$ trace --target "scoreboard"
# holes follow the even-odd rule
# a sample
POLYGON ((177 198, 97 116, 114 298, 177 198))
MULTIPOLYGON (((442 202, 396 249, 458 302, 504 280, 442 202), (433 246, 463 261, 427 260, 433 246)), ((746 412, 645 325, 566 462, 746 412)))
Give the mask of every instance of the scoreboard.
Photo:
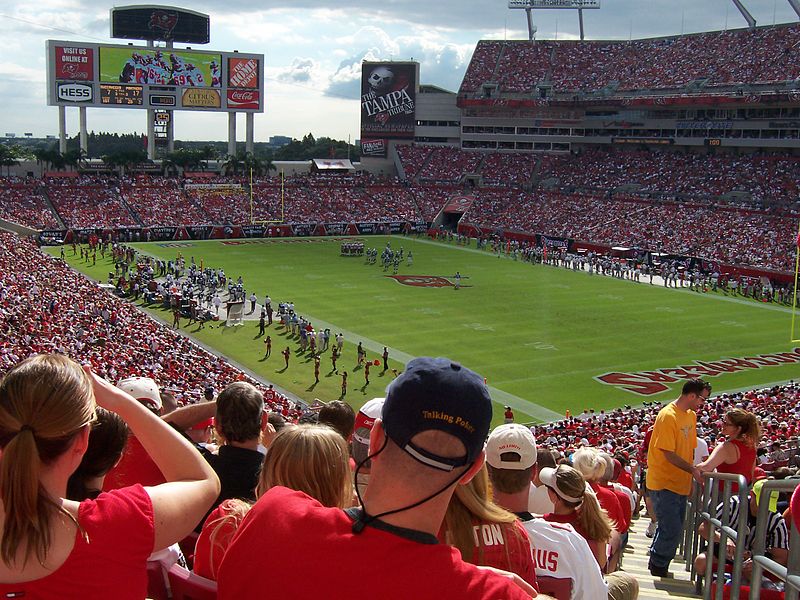
POLYGON ((101 104, 106 105, 139 106, 143 106, 143 87, 139 85, 103 84, 99 84, 101 104))
POLYGON ((101 44, 48 40, 46 45, 48 106, 112 107, 116 108, 186 110, 213 112, 264 112, 264 55, 175 48, 101 44))

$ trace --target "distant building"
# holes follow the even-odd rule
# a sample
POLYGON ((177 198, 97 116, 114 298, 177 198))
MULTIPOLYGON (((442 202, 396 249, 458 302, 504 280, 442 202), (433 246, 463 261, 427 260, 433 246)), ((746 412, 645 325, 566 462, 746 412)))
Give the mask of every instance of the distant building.
POLYGON ((275 147, 279 147, 287 145, 292 142, 292 138, 285 136, 270 136, 269 141, 269 145, 275 147))

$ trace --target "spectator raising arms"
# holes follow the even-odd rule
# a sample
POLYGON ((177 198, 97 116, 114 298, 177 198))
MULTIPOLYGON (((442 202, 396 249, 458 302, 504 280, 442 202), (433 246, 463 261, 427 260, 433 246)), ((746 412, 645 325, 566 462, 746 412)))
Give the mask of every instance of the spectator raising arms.
POLYGON ((0 594, 6 597, 63 598, 65 589, 76 597, 103 599, 111 597, 141 600, 147 590, 146 559, 152 553, 182 539, 215 498, 220 487, 211 468, 180 435, 132 397, 62 355, 39 355, 26 359, 11 369, 0 384, 0 490, 3 531, 0 543, 0 594), (138 485, 120 489, 79 503, 65 499, 68 480, 86 452, 90 428, 95 419, 95 403, 120 415, 153 457, 168 482, 148 489, 138 485))

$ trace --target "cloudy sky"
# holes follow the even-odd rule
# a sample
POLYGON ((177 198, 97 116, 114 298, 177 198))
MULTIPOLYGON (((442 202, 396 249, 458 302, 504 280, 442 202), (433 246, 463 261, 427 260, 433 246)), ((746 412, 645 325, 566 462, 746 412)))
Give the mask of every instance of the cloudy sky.
MULTIPOLYGON (((358 82, 361 60, 419 60, 422 82, 457 90, 478 39, 523 39, 528 37, 524 11, 507 10, 507 0, 339 0, 334 2, 315 0, 269 0, 255 4, 249 0, 208 1, 198 0, 188 3, 171 3, 211 15, 211 42, 206 49, 266 54, 266 112, 255 116, 255 139, 266 140, 273 135, 300 137, 308 132, 342 139, 359 137, 358 82)), ((109 2, 96 0, 4 0, 0 6, 0 51, 6 58, 0 74, 0 134, 31 132, 37 137, 57 133, 57 108, 46 106, 45 63, 45 39, 122 43, 109 39, 109 2)), ((622 39, 741 27, 746 24, 730 0, 602 0, 602 9, 583 11, 587 39, 622 39)), ((223 114, 200 114, 185 112, 175 116, 177 139, 227 139, 227 117, 223 114)), ((120 132, 145 131, 145 111, 88 109, 89 130, 120 132)), ((539 39, 567 39, 579 37, 577 13, 569 10, 533 11, 539 39)), ((743 0, 760 25, 798 20, 786 0, 743 0)), ((77 109, 68 112, 68 133, 77 133, 77 109)), ((244 117, 240 118, 238 138, 244 138, 244 117)))

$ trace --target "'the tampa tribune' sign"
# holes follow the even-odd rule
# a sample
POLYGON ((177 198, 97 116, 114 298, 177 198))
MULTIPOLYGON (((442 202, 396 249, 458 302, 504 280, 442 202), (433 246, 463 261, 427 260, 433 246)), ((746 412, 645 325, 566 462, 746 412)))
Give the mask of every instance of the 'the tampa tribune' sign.
POLYGON ((786 364, 800 363, 800 347, 796 347, 792 351, 769 354, 762 354, 740 358, 731 358, 712 361, 693 361, 689 364, 671 368, 664 368, 648 371, 630 373, 612 372, 594 378, 602 383, 619 387, 627 391, 640 395, 647 396, 667 391, 671 389, 665 384, 677 382, 684 379, 714 377, 725 374, 752 369, 758 369, 786 364))

